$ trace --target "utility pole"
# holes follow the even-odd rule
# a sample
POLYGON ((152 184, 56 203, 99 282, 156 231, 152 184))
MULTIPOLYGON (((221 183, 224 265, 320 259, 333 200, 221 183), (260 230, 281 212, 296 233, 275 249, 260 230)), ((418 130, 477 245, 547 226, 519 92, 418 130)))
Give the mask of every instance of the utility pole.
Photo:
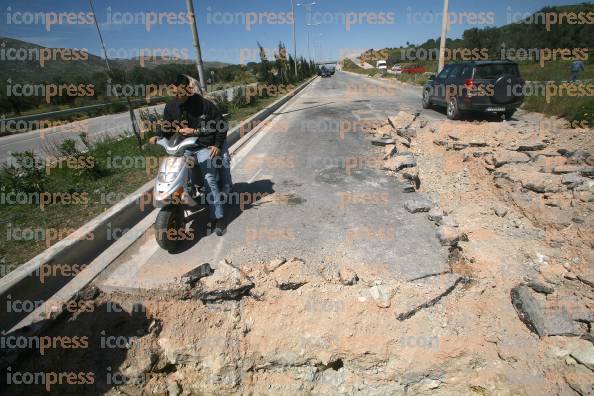
POLYGON ((193 0, 186 0, 187 7, 193 36, 194 45, 196 52, 196 64, 198 72, 199 77, 200 85, 202 92, 206 92, 207 90, 204 72, 198 33, 196 23, 194 8, 193 4, 193 0))
MULTIPOLYGON (((310 23, 311 19, 311 12, 312 6, 318 5, 317 4, 314 0, 314 2, 302 4, 303 3, 297 3, 298 8, 299 7, 304 6, 307 11, 308 15, 306 23, 306 27, 320 25, 321 23, 312 24, 310 23)), ((308 32, 308 56, 310 62, 311 60, 310 48, 309 39, 309 29, 308 32)))
POLYGON ((448 15, 448 6, 449 0, 444 0, 444 6, 442 24, 441 40, 440 43, 439 61, 438 74, 444 68, 445 60, 445 52, 446 42, 448 27, 449 20, 448 15))
MULTIPOLYGON (((98 34, 103 51, 105 59, 106 65, 110 79, 112 76, 112 70, 110 66, 107 52, 103 38, 97 20, 92 0, 89 0, 89 4, 91 9, 94 21, 98 34)), ((133 132, 136 137, 139 148, 142 152, 142 137, 139 130, 136 119, 132 104, 129 96, 125 96, 126 100, 132 125, 133 132)), ((116 90, 115 95, 119 96, 116 90)))
MULTIPOLYGON (((307 29, 308 43, 308 56, 310 62, 312 60, 310 50, 310 31, 311 30, 307 29)), ((322 23, 309 24, 309 23, 305 25, 308 27, 317 26, 321 24, 322 23)), ((315 51, 315 48, 314 49, 315 51)))
POLYGON ((297 57, 296 36, 296 20, 295 9, 294 0, 291 0, 292 13, 293 17, 293 22, 292 26, 293 36, 294 57, 294 68, 296 78, 298 76, 297 63, 297 57))
POLYGON ((311 59, 310 46, 310 32, 308 28, 307 33, 307 41, 308 55, 308 59, 311 63, 312 57, 311 59))
POLYGON ((314 41, 313 42, 313 59, 314 63, 317 63, 318 59, 317 53, 316 50, 316 40, 315 42, 316 37, 320 37, 324 35, 322 34, 317 34, 313 35, 313 37, 314 41))

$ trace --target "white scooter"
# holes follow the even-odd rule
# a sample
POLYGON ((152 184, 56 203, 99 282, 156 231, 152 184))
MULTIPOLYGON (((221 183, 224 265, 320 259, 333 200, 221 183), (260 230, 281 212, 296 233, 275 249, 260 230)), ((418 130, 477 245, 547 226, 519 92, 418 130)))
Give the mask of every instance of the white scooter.
MULTIPOLYGON (((192 152, 204 147, 197 142, 198 137, 186 137, 177 133, 170 138, 159 138, 156 143, 164 148, 169 156, 161 162, 154 190, 154 206, 161 209, 155 221, 155 234, 156 240, 160 247, 168 251, 174 249, 179 243, 193 239, 195 235, 193 230, 187 230, 186 210, 194 211, 208 206, 207 202, 203 176, 192 152)), ((217 171, 217 183, 220 176, 217 171)))

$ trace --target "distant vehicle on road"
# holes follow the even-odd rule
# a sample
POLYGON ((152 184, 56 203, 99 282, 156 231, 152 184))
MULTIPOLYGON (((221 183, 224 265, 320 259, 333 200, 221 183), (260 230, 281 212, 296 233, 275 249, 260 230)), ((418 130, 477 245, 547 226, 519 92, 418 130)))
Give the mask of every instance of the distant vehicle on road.
POLYGON ((495 113, 509 120, 523 101, 523 87, 525 82, 520 75, 518 64, 510 61, 477 61, 475 62, 465 62, 446 65, 442 71, 436 76, 432 75, 423 90, 422 106, 426 109, 430 108, 434 105, 447 107, 447 118, 454 120, 461 119, 465 111, 478 111, 495 113))
POLYGON ((402 74, 402 66, 400 65, 395 65, 390 69, 397 74, 402 74))
POLYGON ((330 71, 330 69, 324 66, 322 66, 319 71, 319 74, 322 78, 327 77, 331 77, 334 73, 330 71))
POLYGON ((426 68, 422 66, 414 65, 410 66, 408 66, 401 69, 401 73, 404 74, 421 74, 426 72, 426 68))
POLYGON ((384 60, 378 60, 376 64, 376 68, 380 70, 387 70, 387 62, 384 60))

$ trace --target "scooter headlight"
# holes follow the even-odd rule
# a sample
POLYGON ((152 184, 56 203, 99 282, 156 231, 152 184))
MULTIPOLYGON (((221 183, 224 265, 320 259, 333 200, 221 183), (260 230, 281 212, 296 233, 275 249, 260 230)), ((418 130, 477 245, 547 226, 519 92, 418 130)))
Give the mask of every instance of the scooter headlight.
POLYGON ((169 183, 173 181, 175 178, 177 174, 176 172, 160 172, 158 176, 159 183, 160 182, 169 183))

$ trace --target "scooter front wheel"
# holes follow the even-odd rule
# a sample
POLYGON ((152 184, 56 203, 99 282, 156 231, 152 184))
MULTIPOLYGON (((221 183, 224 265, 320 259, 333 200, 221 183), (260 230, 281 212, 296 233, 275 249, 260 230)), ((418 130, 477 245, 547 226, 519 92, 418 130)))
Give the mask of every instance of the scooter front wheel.
POLYGON ((184 212, 180 207, 173 205, 169 205, 162 208, 155 221, 155 235, 158 245, 162 248, 168 251, 173 250, 180 241, 179 237, 181 230, 184 230, 186 224, 184 212))

